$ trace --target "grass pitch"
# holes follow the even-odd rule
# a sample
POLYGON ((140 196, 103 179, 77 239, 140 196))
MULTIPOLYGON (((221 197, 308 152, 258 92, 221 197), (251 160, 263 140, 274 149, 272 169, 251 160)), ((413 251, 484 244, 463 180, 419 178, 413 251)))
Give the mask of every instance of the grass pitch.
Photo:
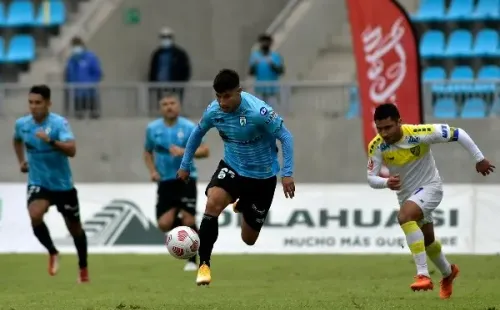
POLYGON ((195 282, 196 272, 186 272, 182 271, 183 263, 166 255, 91 255, 89 259, 91 284, 76 284, 77 272, 75 255, 62 256, 60 273, 55 277, 49 277, 46 271, 47 256, 38 255, 0 255, 0 309, 15 310, 34 310, 49 309, 53 310, 130 309, 208 309, 212 310, 223 309, 330 309, 464 309, 500 310, 500 256, 449 256, 450 260, 460 265, 461 273, 455 284, 454 294, 450 300, 440 300, 438 296, 440 275, 432 266, 435 291, 414 293, 409 288, 415 269, 410 256, 289 255, 257 256, 253 255, 215 256, 212 263, 212 273, 213 281, 210 287, 196 287, 195 282))

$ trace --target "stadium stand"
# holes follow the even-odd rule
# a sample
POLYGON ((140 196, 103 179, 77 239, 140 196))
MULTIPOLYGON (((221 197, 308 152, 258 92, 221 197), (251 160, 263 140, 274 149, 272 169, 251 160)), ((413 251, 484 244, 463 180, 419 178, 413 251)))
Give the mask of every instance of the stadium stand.
POLYGON ((14 82, 18 80, 19 73, 28 71, 30 65, 36 58, 38 51, 47 47, 49 42, 48 38, 58 35, 61 26, 65 24, 67 20, 68 10, 68 3, 74 5, 82 0, 75 1, 67 0, 13 0, 0 2, 0 27, 1 31, 0 50, 0 60, 2 64, 0 71, 3 82, 14 82))
MULTIPOLYGON (((433 110, 431 114, 437 118, 480 118, 498 114, 498 93, 496 80, 500 79, 500 44, 498 23, 500 19, 500 0, 420 0, 418 8, 411 17, 413 22, 417 29, 420 42, 419 51, 422 62, 422 80, 424 84, 424 92, 431 92, 433 110)), ((359 102, 351 101, 351 106, 357 106, 359 102)))

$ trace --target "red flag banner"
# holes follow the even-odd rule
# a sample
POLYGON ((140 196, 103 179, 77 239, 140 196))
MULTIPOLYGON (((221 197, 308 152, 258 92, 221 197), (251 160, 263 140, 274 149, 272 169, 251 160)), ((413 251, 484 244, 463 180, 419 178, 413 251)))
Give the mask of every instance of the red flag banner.
POLYGON ((373 120, 374 111, 377 105, 384 103, 393 103, 398 106, 403 122, 411 124, 419 124, 423 122, 423 115, 421 97, 420 65, 417 36, 406 12, 396 0, 346 0, 349 13, 350 25, 355 57, 363 123, 364 144, 365 148, 377 133, 373 120))

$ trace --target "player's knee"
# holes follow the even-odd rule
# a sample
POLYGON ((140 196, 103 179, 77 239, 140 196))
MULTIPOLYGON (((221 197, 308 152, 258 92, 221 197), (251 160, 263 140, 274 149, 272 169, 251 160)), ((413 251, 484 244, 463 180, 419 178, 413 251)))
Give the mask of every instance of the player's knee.
POLYGON ((167 232, 171 230, 172 228, 173 221, 161 218, 157 220, 158 228, 163 232, 167 232))
POLYGON ((417 204, 411 201, 408 201, 403 204, 398 214, 398 220, 400 224, 403 224, 412 221, 416 221, 420 220, 423 216, 422 210, 420 208, 417 204))
POLYGON ((182 220, 182 224, 185 226, 191 227, 191 226, 195 225, 195 217, 192 215, 184 212, 183 215, 182 220))
POLYGON ((29 208, 29 214, 31 221, 32 225, 35 226, 42 223, 43 221, 44 212, 37 208, 29 208))
POLYGON ((214 216, 219 216, 226 207, 231 201, 231 199, 227 192, 221 188, 214 187, 209 190, 207 200, 206 208, 205 213, 214 216))

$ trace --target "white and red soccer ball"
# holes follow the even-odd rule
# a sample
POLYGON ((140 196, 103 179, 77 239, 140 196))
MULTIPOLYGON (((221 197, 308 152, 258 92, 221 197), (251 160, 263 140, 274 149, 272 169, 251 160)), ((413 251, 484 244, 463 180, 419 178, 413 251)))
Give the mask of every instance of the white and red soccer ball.
POLYGON ((166 245, 169 253, 174 257, 178 259, 188 259, 196 255, 199 249, 200 241, 198 234, 194 230, 189 227, 185 226, 180 226, 173 229, 167 234, 166 239, 166 245))

